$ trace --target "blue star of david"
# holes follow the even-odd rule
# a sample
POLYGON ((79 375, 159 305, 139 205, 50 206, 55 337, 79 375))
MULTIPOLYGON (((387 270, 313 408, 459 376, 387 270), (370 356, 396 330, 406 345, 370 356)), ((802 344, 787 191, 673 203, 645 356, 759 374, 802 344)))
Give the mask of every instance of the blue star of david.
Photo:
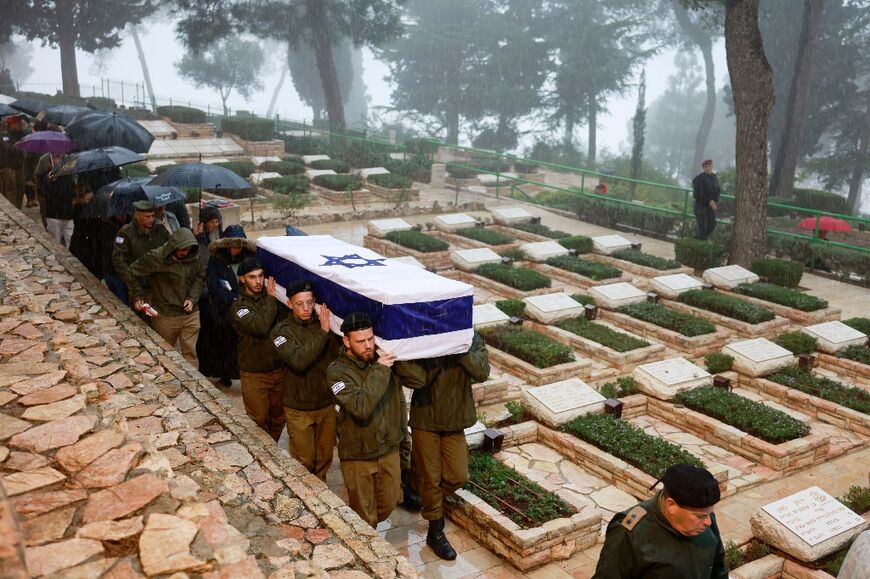
POLYGON ((362 257, 358 254, 348 254, 350 255, 338 256, 321 255, 328 261, 320 265, 325 266, 330 266, 339 265, 350 269, 369 266, 386 266, 384 262, 386 258, 367 259, 362 257))

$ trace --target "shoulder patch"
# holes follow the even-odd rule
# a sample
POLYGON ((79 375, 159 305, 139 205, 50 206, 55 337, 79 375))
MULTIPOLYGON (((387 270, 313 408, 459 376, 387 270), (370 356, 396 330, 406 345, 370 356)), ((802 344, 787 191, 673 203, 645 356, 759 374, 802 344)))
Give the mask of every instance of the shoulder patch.
POLYGON ((249 309, 245 308, 242 308, 237 311, 237 317, 242 318, 246 315, 250 313, 249 309))
POLYGON ((287 338, 283 336, 279 336, 274 339, 273 343, 276 347, 280 347, 282 345, 287 342, 287 338))
POLYGON ((628 512, 624 519, 622 520, 621 525, 629 531, 632 531, 647 513, 646 509, 639 505, 638 505, 628 512))
POLYGON ((115 241, 118 244, 123 244, 124 242, 124 237, 119 235, 120 236, 116 236, 115 241))
POLYGON ((342 381, 341 381, 334 383, 331 387, 332 392, 335 396, 336 395, 343 390, 346 386, 346 384, 342 381))

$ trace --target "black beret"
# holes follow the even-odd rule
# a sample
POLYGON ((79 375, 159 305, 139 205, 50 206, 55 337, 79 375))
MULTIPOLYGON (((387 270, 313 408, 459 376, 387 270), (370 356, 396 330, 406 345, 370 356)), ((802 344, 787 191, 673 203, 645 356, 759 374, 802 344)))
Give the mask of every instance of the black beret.
POLYGON ((312 285, 310 281, 302 279, 297 279, 288 284, 286 288, 286 294, 288 299, 301 292, 313 292, 314 290, 312 285))
POLYGON ((344 318, 340 328, 342 334, 346 335, 350 332, 367 329, 372 327, 371 319, 367 313, 358 311, 350 314, 344 318))
POLYGON ((668 467, 661 480, 668 495, 681 507, 694 508, 709 508, 720 501, 720 491, 718 483, 711 473, 705 469, 694 465, 686 464, 676 464, 668 467))
POLYGON ((237 270, 237 275, 242 276, 259 269, 264 269, 263 265, 258 258, 254 257, 248 257, 243 260, 240 264, 237 270))

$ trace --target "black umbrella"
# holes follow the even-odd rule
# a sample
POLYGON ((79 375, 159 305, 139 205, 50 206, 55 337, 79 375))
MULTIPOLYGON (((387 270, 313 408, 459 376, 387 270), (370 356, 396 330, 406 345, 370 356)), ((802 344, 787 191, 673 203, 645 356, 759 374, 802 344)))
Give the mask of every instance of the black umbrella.
POLYGON ((42 112, 42 120, 49 123, 66 126, 78 115, 87 112, 94 112, 93 110, 83 106, 75 105, 62 104, 60 105, 51 105, 42 112))
POLYGON ((20 111, 13 108, 7 104, 0 103, 0 117, 5 117, 7 116, 20 114, 20 111))
POLYGON ((81 148, 91 148, 115 146, 123 147, 138 153, 147 153, 154 140, 153 136, 132 117, 120 113, 95 111, 89 111, 78 114, 66 127, 66 133, 76 141, 81 148))
POLYGON ((151 177, 126 177, 103 186, 97 191, 89 204, 82 210, 81 217, 87 218, 108 217, 120 214, 133 214, 133 202, 148 199, 143 187, 151 177))
POLYGON ((117 167, 128 164, 143 161, 144 157, 128 149, 116 146, 82 151, 65 156, 57 166, 50 172, 49 177, 54 178, 61 176, 117 167))
POLYGON ((25 113, 31 116, 35 116, 49 107, 49 104, 45 101, 37 99, 20 99, 8 104, 12 108, 25 113))
POLYGON ((181 164, 173 166, 154 178, 150 185, 172 186, 213 190, 218 189, 238 190, 253 189, 252 185, 246 180, 230 170, 220 166, 200 162, 198 163, 181 164))
POLYGON ((165 206, 179 201, 186 202, 186 193, 175 187, 167 187, 161 186, 145 185, 142 188, 148 199, 157 207, 165 206))

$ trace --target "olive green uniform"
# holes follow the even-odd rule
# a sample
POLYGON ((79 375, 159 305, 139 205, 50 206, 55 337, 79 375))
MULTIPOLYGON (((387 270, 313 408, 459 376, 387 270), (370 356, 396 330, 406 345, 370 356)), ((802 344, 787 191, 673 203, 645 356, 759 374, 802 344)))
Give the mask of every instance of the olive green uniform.
POLYGON ((724 549, 714 514, 710 514, 713 523, 701 534, 693 537, 682 535, 671 526, 660 507, 662 492, 652 498, 625 512, 615 515, 607 527, 605 543, 600 553, 594 579, 727 579, 728 572, 724 559, 724 549))
POLYGON ((112 262, 115 270, 127 286, 130 305, 137 299, 150 300, 147 283, 129 273, 130 265, 135 261, 149 252, 160 247, 169 240, 169 234, 163 227, 156 227, 150 230, 141 229, 134 221, 121 227, 115 238, 112 256, 112 262))
POLYGON ((332 460, 336 434, 336 417, 335 404, 327 382, 327 367, 339 354, 339 337, 322 329, 317 315, 314 311, 310 320, 304 323, 291 313, 271 330, 270 337, 279 358, 285 365, 286 373, 283 401, 291 454, 311 472, 324 481, 332 460))
POLYGON ((282 403, 286 378, 286 370, 269 337, 272 328, 287 316, 287 308, 280 306, 276 298, 263 291, 256 295, 249 294, 244 287, 231 307, 230 316, 238 337, 238 344, 241 390, 245 411, 252 420, 275 440, 279 439, 285 424, 284 412, 282 403))

